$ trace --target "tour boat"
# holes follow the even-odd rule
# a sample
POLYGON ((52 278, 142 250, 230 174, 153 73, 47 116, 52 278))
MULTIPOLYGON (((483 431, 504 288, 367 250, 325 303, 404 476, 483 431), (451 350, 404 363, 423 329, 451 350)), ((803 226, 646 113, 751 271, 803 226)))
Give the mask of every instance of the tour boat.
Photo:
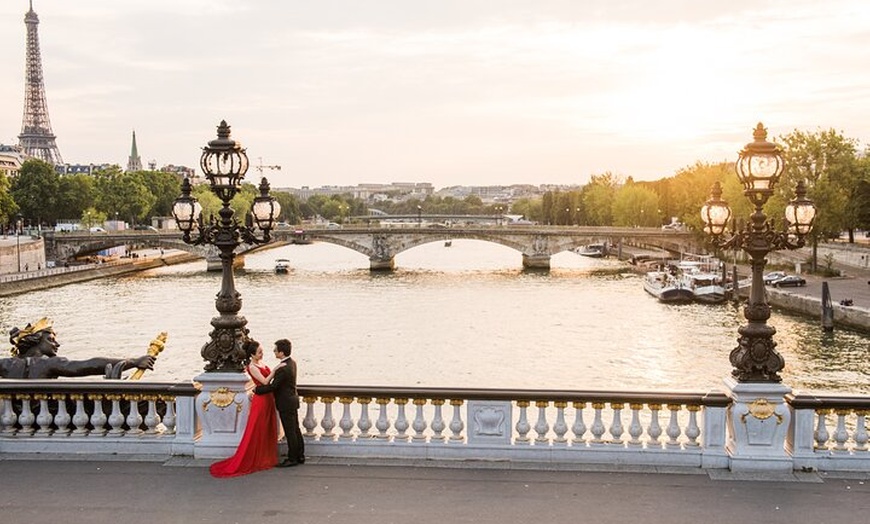
POLYGON ((275 265, 275 270, 276 274, 285 274, 289 272, 290 265, 290 261, 286 259, 277 259, 275 265))
POLYGON ((668 271, 651 271, 646 274, 644 281, 644 289, 660 301, 667 303, 683 303, 692 302, 694 298, 692 290, 685 285, 683 281, 668 271))
POLYGON ((578 254, 589 257, 601 257, 605 256, 607 249, 605 244, 598 243, 594 243, 579 247, 574 250, 578 254))
POLYGON ((722 277, 717 271, 719 260, 709 256, 701 256, 694 260, 682 260, 677 267, 678 274, 684 285, 692 291, 695 301, 708 304, 723 303, 726 299, 726 291, 722 281, 722 277))

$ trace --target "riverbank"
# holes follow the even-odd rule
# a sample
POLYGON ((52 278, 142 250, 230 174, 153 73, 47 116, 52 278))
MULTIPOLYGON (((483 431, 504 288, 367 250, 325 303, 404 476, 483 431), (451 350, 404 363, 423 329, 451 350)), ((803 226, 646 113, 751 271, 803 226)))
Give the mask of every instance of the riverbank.
POLYGON ((196 256, 182 251, 178 251, 155 256, 124 259, 103 263, 90 264, 65 268, 47 269, 17 276, 14 280, 8 278, 4 280, 0 286, 0 297, 4 297, 112 276, 116 276, 164 266, 184 263, 200 259, 196 256))

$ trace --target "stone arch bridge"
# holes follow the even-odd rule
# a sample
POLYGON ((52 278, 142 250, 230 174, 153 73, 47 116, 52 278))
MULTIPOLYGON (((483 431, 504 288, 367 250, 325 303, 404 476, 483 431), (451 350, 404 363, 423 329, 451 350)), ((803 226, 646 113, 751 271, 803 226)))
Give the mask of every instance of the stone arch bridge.
MULTIPOLYGON (((582 227, 560 226, 471 226, 446 228, 414 227, 345 227, 340 229, 316 228, 302 230, 280 229, 272 232, 273 242, 264 246, 243 244, 237 250, 240 263, 244 254, 252 251, 291 243, 326 242, 352 249, 368 257, 371 270, 392 270, 395 266, 395 256, 414 247, 433 242, 444 242, 456 239, 471 239, 497 243, 521 252, 523 268, 548 269, 552 255, 592 243, 606 243, 615 248, 625 245, 662 249, 673 253, 698 252, 699 244, 694 234, 687 232, 667 231, 655 228, 582 227)), ((121 245, 140 245, 158 248, 178 249, 193 253, 210 261, 217 261, 217 250, 212 246, 192 246, 184 243, 179 231, 120 231, 93 233, 82 232, 62 233, 49 232, 45 235, 46 259, 59 261, 90 254, 121 245)))

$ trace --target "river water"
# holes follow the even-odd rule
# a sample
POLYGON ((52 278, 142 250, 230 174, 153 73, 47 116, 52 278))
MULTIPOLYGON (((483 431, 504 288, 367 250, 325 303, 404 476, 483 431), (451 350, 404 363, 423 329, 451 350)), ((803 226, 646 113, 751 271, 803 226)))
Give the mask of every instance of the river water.
MULTIPOLYGON (((251 335, 265 344, 269 361, 272 340, 291 337, 303 384, 325 384, 546 389, 689 390, 719 389, 731 369, 727 356, 736 344, 738 326, 745 322, 739 309, 730 305, 664 305, 644 292, 640 276, 620 269, 623 263, 563 253, 554 256, 550 272, 522 272, 520 253, 502 246, 471 240, 453 240, 451 248, 434 242, 396 256, 397 270, 389 274, 370 273, 366 256, 326 243, 285 246, 246 256, 246 268, 235 273, 251 335), (290 259, 291 273, 277 276, 272 269, 276 258, 290 259)), ((221 275, 205 272, 204 260, 0 299, 0 327, 5 331, 46 316, 53 319, 63 355, 74 359, 95 356, 128 357, 142 354, 159 331, 168 332, 166 348, 147 377, 164 380, 187 380, 202 372, 201 348, 207 339, 221 275)), ((870 393, 870 337, 842 329, 826 335, 815 320, 775 312, 769 322, 777 328, 776 342, 786 361, 783 381, 798 390, 870 393)))

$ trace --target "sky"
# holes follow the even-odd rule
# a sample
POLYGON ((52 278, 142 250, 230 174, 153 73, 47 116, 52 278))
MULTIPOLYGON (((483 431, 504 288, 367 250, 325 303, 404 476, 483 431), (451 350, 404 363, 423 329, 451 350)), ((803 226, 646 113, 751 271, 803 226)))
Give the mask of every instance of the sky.
MULTIPOLYGON (((439 188, 455 185, 585 184, 591 175, 606 173, 642 180, 660 179, 698 162, 733 161, 760 120, 774 138, 798 129, 810 132, 834 129, 864 146, 870 139, 870 7, 868 0, 733 0, 727 1, 651 0, 244 0, 32 0, 40 19, 39 36, 50 121, 66 163, 127 163, 134 129, 143 163, 197 166, 202 147, 213 137, 222 118, 232 126, 233 137, 246 147, 252 165, 282 166, 263 170, 275 187, 291 187, 425 181, 439 188)), ((0 36, 6 64, 0 82, 0 143, 16 143, 22 122, 28 0, 0 1, 0 36)))

